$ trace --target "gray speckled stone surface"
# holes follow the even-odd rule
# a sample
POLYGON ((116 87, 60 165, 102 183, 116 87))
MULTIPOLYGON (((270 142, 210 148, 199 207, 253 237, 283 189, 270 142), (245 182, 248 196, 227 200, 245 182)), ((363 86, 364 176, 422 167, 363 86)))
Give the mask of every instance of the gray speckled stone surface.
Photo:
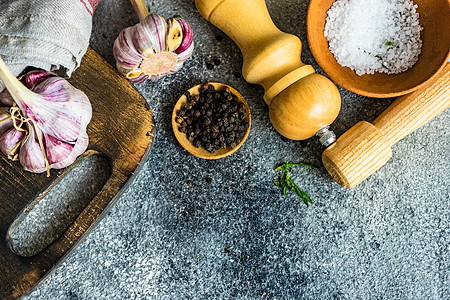
MULTIPOLYGON (((356 188, 347 190, 335 183, 322 167, 318 169, 299 169, 292 173, 301 187, 309 194, 316 203, 308 208, 293 193, 283 197, 271 181, 275 174, 272 168, 287 159, 319 165, 322 148, 315 140, 291 141, 281 137, 270 125, 261 87, 246 83, 240 75, 242 59, 238 48, 230 39, 202 18, 190 0, 155 0, 151 10, 167 17, 177 13, 190 21, 195 34, 196 52, 180 72, 155 83, 145 83, 136 85, 152 107, 157 125, 157 134, 150 158, 135 181, 103 221, 57 271, 24 299, 316 299, 450 299, 450 210, 449 111, 445 112, 394 146, 392 159, 386 165, 356 188), (246 97, 252 112, 252 130, 242 148, 229 157, 216 161, 198 159, 183 150, 174 137, 170 124, 171 109, 183 91, 205 80, 218 81, 232 85, 246 97), (205 66, 217 59, 222 63, 210 70, 205 66)), ((103 0, 94 17, 92 47, 113 64, 112 45, 120 29, 138 22, 128 1, 103 0)), ((299 36, 303 42, 303 60, 321 72, 309 51, 306 36, 306 13, 308 1, 268 0, 267 4, 275 23, 282 30, 299 36)), ((373 121, 392 101, 387 99, 369 99, 340 89, 343 101, 341 113, 332 126, 338 136, 361 120, 373 121)))

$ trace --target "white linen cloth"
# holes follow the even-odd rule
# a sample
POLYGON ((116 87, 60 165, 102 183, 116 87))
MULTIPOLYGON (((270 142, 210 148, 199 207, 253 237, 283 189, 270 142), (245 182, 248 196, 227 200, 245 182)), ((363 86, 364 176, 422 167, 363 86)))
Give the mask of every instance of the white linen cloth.
MULTIPOLYGON (((80 64, 81 60, 87 49, 92 28, 92 15, 100 0, 0 0, 0 55, 14 75, 18 76, 26 67, 40 68, 49 71, 59 71, 63 74, 69 76, 80 64)), ((0 79, 0 92, 5 88, 0 79)))

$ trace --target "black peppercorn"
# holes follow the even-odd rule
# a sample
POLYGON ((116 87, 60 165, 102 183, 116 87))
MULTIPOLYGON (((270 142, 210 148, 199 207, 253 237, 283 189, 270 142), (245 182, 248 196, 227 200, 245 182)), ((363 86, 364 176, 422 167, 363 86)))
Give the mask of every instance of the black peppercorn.
POLYGON ((210 152, 213 148, 213 145, 212 144, 208 142, 206 145, 206 150, 210 152))
POLYGON ((234 148, 241 140, 249 126, 246 118, 247 112, 243 103, 238 103, 238 98, 231 91, 228 87, 217 91, 213 85, 206 83, 201 85, 199 95, 192 95, 188 92, 184 93, 188 101, 184 107, 179 110, 175 121, 179 124, 179 131, 187 134, 187 138, 197 148, 203 146, 204 149, 211 153, 217 150, 227 148, 234 148))

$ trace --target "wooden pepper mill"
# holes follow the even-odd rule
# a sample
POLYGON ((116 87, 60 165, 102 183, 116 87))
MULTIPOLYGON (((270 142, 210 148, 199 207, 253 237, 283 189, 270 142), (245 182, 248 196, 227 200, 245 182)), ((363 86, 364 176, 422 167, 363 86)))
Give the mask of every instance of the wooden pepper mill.
POLYGON ((327 170, 338 183, 347 188, 354 187, 386 163, 392 155, 391 147, 404 137, 429 121, 450 106, 450 63, 447 63, 443 70, 427 85, 412 93, 399 98, 371 124, 364 121, 358 123, 346 132, 322 153, 323 164, 327 170))
POLYGON ((248 82, 261 85, 265 88, 264 100, 269 106, 269 116, 274 127, 285 137, 295 140, 301 140, 310 138, 321 129, 332 123, 339 113, 341 102, 340 94, 336 86, 326 77, 316 73, 312 66, 302 63, 301 58, 302 44, 299 38, 293 35, 281 32, 274 24, 269 14, 264 0, 195 0, 196 6, 202 16, 224 32, 234 40, 241 50, 244 59, 242 71, 244 77, 248 82))

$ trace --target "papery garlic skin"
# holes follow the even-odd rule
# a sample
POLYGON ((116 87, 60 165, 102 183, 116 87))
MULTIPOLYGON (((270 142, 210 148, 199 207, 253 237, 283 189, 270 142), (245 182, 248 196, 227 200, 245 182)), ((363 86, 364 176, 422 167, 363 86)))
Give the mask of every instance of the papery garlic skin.
POLYGON ((36 139, 35 129, 33 126, 29 126, 29 132, 25 139, 20 147, 19 160, 24 169, 31 172, 38 173, 46 172, 45 171, 50 168, 49 164, 46 162, 46 158, 44 153, 41 148, 39 143, 36 139))
POLYGON ((72 164, 78 156, 86 150, 89 141, 86 129, 92 117, 92 108, 88 97, 81 91, 76 89, 66 80, 51 73, 39 70, 30 72, 22 77, 20 82, 8 71, 0 57, 0 76, 8 89, 0 93, 0 150, 11 159, 19 159, 24 169, 36 173, 48 172, 52 168, 57 169, 64 168, 72 164))
POLYGON ((16 130, 11 124, 11 128, 10 128, 0 136, 0 151, 2 151, 9 159, 13 160, 17 160, 17 158, 19 151, 20 142, 25 138, 26 134, 24 131, 22 131, 16 130))
POLYGON ((9 111, 9 107, 4 107, 0 106, 0 137, 8 130, 13 127, 13 121, 11 118, 9 111))
POLYGON ((193 54, 194 48, 193 35, 192 30, 188 22, 181 18, 173 18, 166 20, 162 17, 156 14, 150 14, 139 23, 134 26, 123 29, 114 43, 113 52, 116 62, 116 67, 118 71, 127 77, 130 81, 137 82, 143 82, 146 80, 156 81, 166 75, 175 73, 181 69, 184 62, 193 54))

